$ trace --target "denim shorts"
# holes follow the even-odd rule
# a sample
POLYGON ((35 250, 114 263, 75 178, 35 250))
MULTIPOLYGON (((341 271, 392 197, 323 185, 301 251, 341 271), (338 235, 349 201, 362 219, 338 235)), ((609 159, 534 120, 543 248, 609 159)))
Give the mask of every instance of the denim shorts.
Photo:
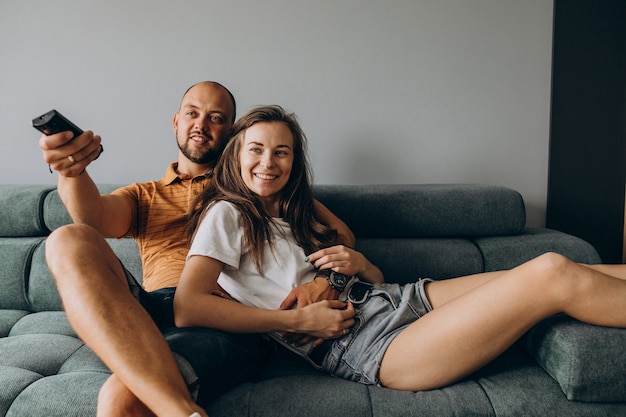
POLYGON ((368 284, 357 281, 347 288, 340 298, 346 298, 353 302, 355 310, 355 322, 348 334, 340 338, 331 340, 327 351, 320 364, 322 369, 337 377, 369 385, 380 385, 378 374, 383 357, 390 343, 400 332, 432 309, 424 290, 425 283, 433 281, 430 279, 422 279, 415 283, 403 284, 368 284))

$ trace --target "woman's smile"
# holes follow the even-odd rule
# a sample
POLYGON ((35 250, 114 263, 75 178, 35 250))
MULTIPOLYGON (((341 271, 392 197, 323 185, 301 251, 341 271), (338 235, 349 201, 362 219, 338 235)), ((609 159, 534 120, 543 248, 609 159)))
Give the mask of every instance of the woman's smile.
POLYGON ((255 123, 246 130, 240 155, 241 173, 242 178, 247 187, 262 198, 268 212, 277 215, 280 192, 285 187, 289 180, 293 163, 293 135, 288 127, 284 123, 274 121, 255 123))

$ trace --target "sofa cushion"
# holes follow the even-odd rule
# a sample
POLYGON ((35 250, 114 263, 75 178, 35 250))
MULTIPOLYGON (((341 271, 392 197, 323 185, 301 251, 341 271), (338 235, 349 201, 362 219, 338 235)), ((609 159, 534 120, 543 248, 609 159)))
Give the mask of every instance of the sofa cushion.
POLYGON ((29 315, 31 313, 29 311, 19 310, 6 309, 2 309, 0 316, 0 337, 7 337, 17 322, 25 316, 29 315))
POLYGON ((20 238, 8 238, 0 237, 0 281, 2 284, 2 291, 0 291, 0 308, 7 309, 32 311, 30 303, 28 300, 28 292, 27 287, 31 270, 32 259, 36 250, 43 242, 43 238, 30 237, 20 238))
POLYGON ((407 283, 414 282, 423 277, 442 279, 482 272, 484 267, 483 255, 471 240, 460 238, 356 238, 356 249, 363 253, 371 262, 380 268, 387 282, 407 283))
POLYGON ((0 236, 9 237, 18 237, 41 236, 45 235, 50 232, 45 226, 41 215, 41 211, 46 195, 55 187, 38 185, 0 185, 0 213, 2 213, 3 219, 0 223, 0 236))
POLYGON ((474 241, 485 259, 485 271, 506 270, 511 269, 544 253, 549 252, 559 253, 577 262, 592 264, 600 263, 601 259, 593 247, 587 242, 581 239, 555 230, 526 228, 523 234, 512 236, 475 237, 474 241))
POLYGON ((61 311, 45 311, 23 315, 13 325, 8 334, 10 336, 17 336, 31 334, 56 334, 76 337, 76 333, 69 323, 65 312, 61 311))
POLYGON ((530 354, 559 384, 566 397, 571 400, 594 402, 613 402, 626 401, 626 375, 623 370, 626 359, 626 329, 619 329, 594 326, 583 323, 564 315, 557 315, 541 322, 532 328, 521 342, 530 354))
MULTIPOLYGON (((42 204, 43 213, 42 218, 43 223, 47 229, 51 231, 61 226, 73 223, 56 189, 47 194, 42 204)), ((99 191, 102 193, 109 193, 121 186, 118 185, 108 184, 97 185, 99 191)))
MULTIPOLYGON (((67 417, 81 417, 95 414, 96 399, 101 386, 110 375, 110 371, 94 353, 80 340, 70 335, 28 333, 23 335, 17 330, 15 335, 0 338, 0 408, 0 415, 12 416, 67 417)), ((196 394, 197 386, 197 377, 188 362, 179 355, 175 354, 181 373, 192 390, 192 394, 196 394)), ((46 331, 68 326, 63 312, 53 312, 47 317, 57 323, 46 331)), ((35 313, 30 316, 39 316, 43 319, 45 313, 35 313)), ((60 331, 71 333, 67 328, 60 331)), ((37 326, 28 331, 37 331, 37 326)))
POLYGON ((508 188, 495 186, 474 184, 387 184, 383 185, 318 185, 314 187, 314 196, 340 218, 345 221, 357 237, 381 237, 388 238, 482 236, 516 234, 522 233, 525 223, 525 207, 522 197, 518 192, 508 188))

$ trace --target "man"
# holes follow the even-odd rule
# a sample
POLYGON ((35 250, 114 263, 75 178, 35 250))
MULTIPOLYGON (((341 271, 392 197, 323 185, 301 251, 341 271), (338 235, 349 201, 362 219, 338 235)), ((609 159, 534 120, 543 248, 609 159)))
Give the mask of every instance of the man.
MULTIPOLYGON (((111 369, 112 375, 102 387, 98 402, 98 416, 206 416, 205 412, 194 402, 162 331, 166 331, 175 349, 190 362, 200 380, 200 403, 216 396, 216 387, 226 390, 254 373, 262 361, 263 349, 261 339, 253 335, 234 335, 207 329, 172 329, 173 321, 172 300, 187 250, 186 215, 195 195, 210 179, 212 170, 228 140, 236 109, 234 97, 224 86, 214 82, 201 82, 187 90, 173 119, 173 126, 179 149, 177 162, 170 165, 163 180, 128 186, 102 196, 85 169, 102 151, 101 138, 89 131, 75 138, 68 132, 41 137, 40 144, 46 162, 59 173, 58 193, 75 223, 53 231, 46 243, 46 255, 51 272, 55 279, 69 320, 77 333, 111 369), (103 238, 131 236, 137 241, 143 260, 143 290, 124 268, 103 238), (217 381, 211 381, 212 372, 246 359, 246 367, 235 368, 214 377, 217 381), (193 354, 198 350, 211 353, 202 355, 193 354)), ((324 298, 337 297, 325 279, 319 279, 306 288, 296 288, 290 298, 301 305, 324 298)), ((344 224, 318 202, 317 213, 339 231, 344 243, 352 246, 355 238, 344 224)))

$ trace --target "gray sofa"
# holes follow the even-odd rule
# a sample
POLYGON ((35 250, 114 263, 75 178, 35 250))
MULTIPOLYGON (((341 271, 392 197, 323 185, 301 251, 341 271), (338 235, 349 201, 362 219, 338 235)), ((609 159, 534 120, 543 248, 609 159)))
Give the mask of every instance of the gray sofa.
MULTIPOLYGON (((554 316, 535 326, 525 337, 489 365, 462 381, 443 389, 413 393, 366 386, 333 378, 311 369, 306 363, 283 350, 276 351, 252 381, 237 386, 210 404, 207 409, 211 417, 228 416, 359 416, 626 416, 626 330, 592 327, 563 316, 554 316)), ((525 229, 525 208, 521 196, 513 190, 493 186, 453 184, 435 185, 315 186, 316 197, 347 222, 355 233, 358 248, 383 270, 388 281, 407 282, 423 276, 442 279, 479 272, 511 268, 546 251, 556 251, 582 263, 599 263, 599 256, 589 244, 572 236, 548 229, 525 229)), ((44 259, 44 242, 50 231, 70 221, 53 187, 0 185, 0 416, 81 417, 94 416, 97 394, 109 371, 77 337, 67 322, 59 298, 44 259)), ((142 276, 136 245, 127 239, 109 241, 127 267, 137 276, 142 276)), ((101 191, 110 191, 114 186, 102 186, 101 191)))

